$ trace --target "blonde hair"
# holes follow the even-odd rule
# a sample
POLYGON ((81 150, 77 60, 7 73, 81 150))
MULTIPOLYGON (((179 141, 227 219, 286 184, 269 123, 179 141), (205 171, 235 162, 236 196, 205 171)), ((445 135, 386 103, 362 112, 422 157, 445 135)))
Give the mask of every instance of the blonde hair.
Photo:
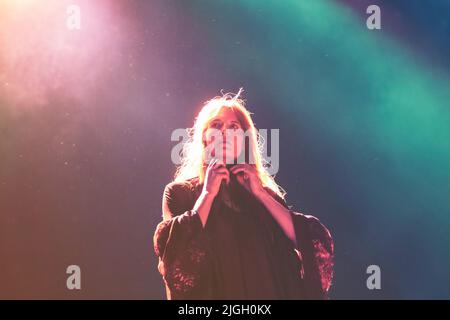
POLYGON ((268 187, 283 199, 286 193, 275 181, 273 176, 271 176, 264 165, 265 160, 262 155, 263 142, 258 133, 251 117, 251 113, 246 109, 244 100, 239 97, 244 90, 241 87, 237 94, 227 93, 217 96, 206 102, 195 119, 194 126, 188 130, 189 138, 183 146, 181 154, 181 163, 178 167, 175 174, 174 181, 184 181, 198 176, 200 183, 203 183, 205 177, 204 156, 205 147, 203 139, 204 132, 206 131, 211 120, 220 112, 222 108, 230 108, 236 115, 242 127, 243 131, 248 133, 249 141, 248 148, 249 156, 256 169, 263 186, 268 187))

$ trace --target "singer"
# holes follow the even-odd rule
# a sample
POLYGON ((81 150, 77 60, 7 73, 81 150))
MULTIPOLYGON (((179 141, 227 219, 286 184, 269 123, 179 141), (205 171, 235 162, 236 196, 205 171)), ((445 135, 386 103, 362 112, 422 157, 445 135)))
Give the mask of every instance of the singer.
POLYGON ((167 299, 327 299, 333 273, 333 241, 329 231, 317 218, 294 211, 284 200, 285 193, 264 167, 256 127, 238 92, 238 95, 226 94, 209 100, 200 111, 191 130, 190 139, 184 144, 181 163, 176 172, 174 181, 165 186, 162 203, 163 219, 156 228, 153 240, 155 252, 159 260, 158 269, 165 283, 167 299), (211 132, 221 132, 221 139, 211 132), (247 139, 236 132, 245 132, 247 139))

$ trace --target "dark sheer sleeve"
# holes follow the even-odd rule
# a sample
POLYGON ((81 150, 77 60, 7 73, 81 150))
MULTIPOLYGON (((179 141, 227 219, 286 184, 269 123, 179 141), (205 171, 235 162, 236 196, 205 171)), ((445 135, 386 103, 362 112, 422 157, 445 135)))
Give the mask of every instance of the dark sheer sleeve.
POLYGON ((308 298, 313 299, 326 299, 328 296, 328 291, 331 286, 333 275, 333 264, 334 244, 330 232, 316 217, 309 215, 305 215, 298 212, 291 211, 298 244, 297 248, 299 256, 302 260, 303 268, 303 276, 308 292, 308 298))
POLYGON ((202 284, 206 283, 207 268, 205 268, 207 253, 207 239, 199 216, 191 210, 195 202, 192 191, 188 184, 178 183, 172 183, 167 185, 164 191, 162 204, 163 216, 163 221, 158 224, 153 238, 154 248, 156 254, 159 259, 158 269, 162 276, 166 285, 166 293, 168 299, 200 299, 202 294, 207 294, 206 288, 201 288, 202 284))
POLYGON ((331 286, 333 277, 333 267, 334 243, 331 235, 329 231, 316 217, 297 212, 287 205, 284 199, 271 190, 267 191, 280 203, 290 211, 296 235, 297 245, 295 249, 301 261, 302 268, 301 273, 307 290, 307 298, 312 299, 324 299, 328 298, 328 292, 331 286))

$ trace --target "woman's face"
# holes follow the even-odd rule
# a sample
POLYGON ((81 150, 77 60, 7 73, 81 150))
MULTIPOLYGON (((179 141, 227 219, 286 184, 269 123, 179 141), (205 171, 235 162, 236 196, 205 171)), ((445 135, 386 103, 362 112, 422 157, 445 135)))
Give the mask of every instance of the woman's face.
POLYGON ((223 107, 216 116, 212 118, 205 132, 204 137, 208 152, 210 152, 211 156, 219 158, 225 163, 233 163, 236 158, 241 154, 244 143, 244 132, 242 126, 235 113, 232 109, 223 107))

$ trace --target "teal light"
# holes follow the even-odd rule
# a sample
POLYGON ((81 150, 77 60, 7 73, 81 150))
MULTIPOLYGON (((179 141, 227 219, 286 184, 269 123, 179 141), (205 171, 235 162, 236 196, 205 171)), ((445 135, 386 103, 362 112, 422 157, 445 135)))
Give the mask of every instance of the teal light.
MULTIPOLYGON (((349 187, 344 179, 336 192, 351 207, 353 202, 364 203, 361 212, 353 212, 355 219, 365 219, 367 223, 363 230, 363 239, 354 239, 367 246, 368 255, 387 262, 398 274, 399 295, 423 297, 443 292, 443 271, 450 268, 450 165, 450 78, 444 71, 406 45, 385 27, 380 30, 369 30, 366 26, 365 13, 359 13, 341 3, 327 0, 301 1, 271 1, 245 0, 225 11, 223 0, 211 5, 210 12, 217 12, 218 25, 211 30, 211 47, 225 53, 219 58, 233 78, 250 77, 257 88, 276 96, 278 111, 284 113, 286 118, 308 128, 293 134, 309 132, 317 133, 316 143, 331 150, 328 161, 339 177, 347 177, 354 183, 349 187), (435 283, 423 279, 405 284, 410 276, 421 272, 423 260, 427 263, 426 270, 435 274, 435 283), (410 256, 402 256, 408 249, 408 240, 415 246, 410 256)), ((355 232, 351 230, 335 230, 342 233, 355 232)))

